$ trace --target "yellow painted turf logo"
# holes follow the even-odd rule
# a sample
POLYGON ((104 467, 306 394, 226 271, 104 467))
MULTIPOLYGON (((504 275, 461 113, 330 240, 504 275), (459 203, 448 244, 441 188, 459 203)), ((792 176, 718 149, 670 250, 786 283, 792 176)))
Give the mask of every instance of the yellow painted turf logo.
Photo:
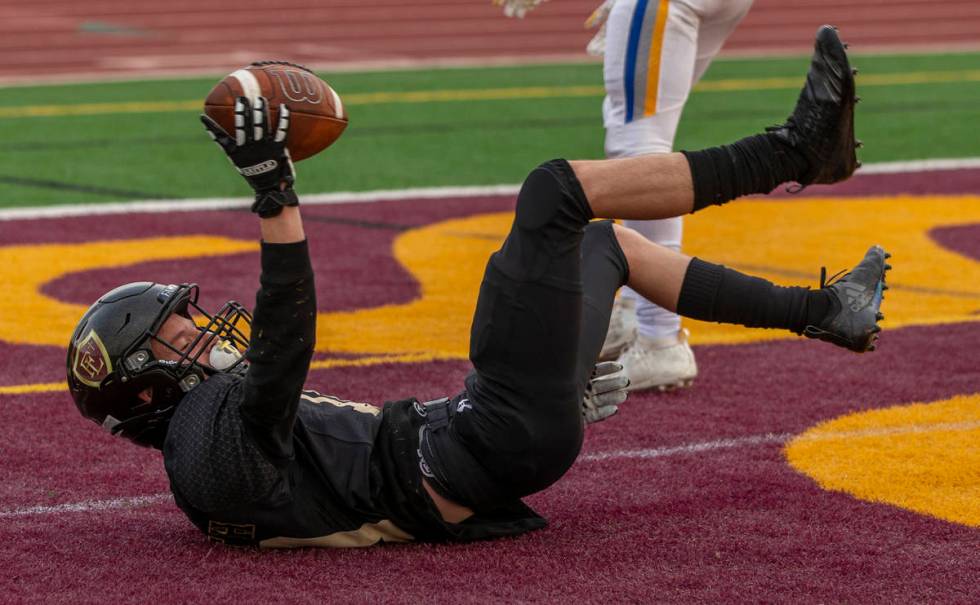
MULTIPOLYGON (((980 262, 938 245, 929 232, 941 227, 980 223, 980 196, 900 196, 876 198, 781 200, 747 200, 686 219, 686 252, 785 284, 816 285, 821 264, 834 271, 852 266, 870 244, 878 243, 894 254, 895 269, 890 276, 891 289, 883 307, 886 331, 897 327, 980 321, 980 262)), ((469 327, 486 259, 499 247, 510 226, 511 213, 491 213, 437 222, 407 231, 394 240, 392 255, 419 283, 420 296, 410 301, 347 311, 321 312, 318 318, 317 353, 341 354, 347 358, 318 358, 314 368, 468 358, 469 327)), ((258 251, 257 243, 218 236, 190 235, 83 243, 0 246, 0 282, 7 286, 0 314, 0 341, 16 344, 64 346, 86 307, 56 300, 44 294, 44 285, 72 274, 162 260, 197 260, 258 251)), ((791 337, 784 332, 689 321, 693 344, 743 343, 791 337)))
POLYGON ((912 404, 854 413, 819 424, 793 439, 784 449, 790 465, 812 478, 824 489, 847 493, 863 500, 887 504, 946 520, 980 528, 980 420, 980 419, 980 393, 933 402, 912 404))

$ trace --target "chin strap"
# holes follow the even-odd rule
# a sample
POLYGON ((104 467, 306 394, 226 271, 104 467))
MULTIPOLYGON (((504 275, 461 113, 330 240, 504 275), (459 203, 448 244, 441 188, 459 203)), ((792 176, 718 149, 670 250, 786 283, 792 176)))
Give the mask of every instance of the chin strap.
POLYGON ((102 425, 114 436, 118 435, 123 436, 139 444, 152 445, 144 436, 167 425, 177 406, 173 405, 162 409, 149 412, 132 417, 123 421, 119 421, 108 415, 102 425), (128 434, 129 429, 135 429, 135 433, 128 434))

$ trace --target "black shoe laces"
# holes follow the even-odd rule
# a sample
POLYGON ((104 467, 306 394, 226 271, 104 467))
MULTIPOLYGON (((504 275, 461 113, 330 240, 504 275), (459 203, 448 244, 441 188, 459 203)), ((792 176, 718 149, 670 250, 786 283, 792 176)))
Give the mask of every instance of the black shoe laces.
POLYGON ((842 270, 833 275, 828 280, 827 275, 827 271, 826 267, 821 267, 820 285, 820 289, 831 286, 848 277, 851 273, 846 273, 846 270, 842 270))

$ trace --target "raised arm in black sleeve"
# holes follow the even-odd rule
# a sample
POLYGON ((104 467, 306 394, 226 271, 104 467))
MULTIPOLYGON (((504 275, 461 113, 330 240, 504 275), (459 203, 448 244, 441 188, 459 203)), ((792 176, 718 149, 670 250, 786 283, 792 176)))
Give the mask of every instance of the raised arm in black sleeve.
POLYGON ((247 357, 250 365, 245 382, 245 393, 241 412, 249 433, 274 463, 282 463, 292 457, 292 431, 301 394, 314 348, 317 307, 315 297, 314 278, 306 240, 298 243, 278 244, 262 243, 260 287, 254 309, 249 351, 247 357))

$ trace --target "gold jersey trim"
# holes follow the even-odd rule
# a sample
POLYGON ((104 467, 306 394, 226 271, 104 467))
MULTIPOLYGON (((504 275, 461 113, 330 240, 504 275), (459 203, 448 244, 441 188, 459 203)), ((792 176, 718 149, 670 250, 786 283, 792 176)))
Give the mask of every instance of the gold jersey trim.
POLYGON ((300 397, 312 404, 323 405, 332 405, 338 407, 349 407, 358 412, 370 414, 376 416, 381 413, 380 408, 369 404, 356 402, 342 399, 331 395, 323 395, 313 391, 304 391, 300 397))
POLYGON ((277 537, 263 540, 259 542, 261 548, 291 548, 314 547, 346 548, 371 546, 381 542, 406 542, 414 540, 414 537, 396 526, 389 520, 383 520, 376 523, 366 523, 356 530, 338 532, 323 536, 310 538, 277 537))

